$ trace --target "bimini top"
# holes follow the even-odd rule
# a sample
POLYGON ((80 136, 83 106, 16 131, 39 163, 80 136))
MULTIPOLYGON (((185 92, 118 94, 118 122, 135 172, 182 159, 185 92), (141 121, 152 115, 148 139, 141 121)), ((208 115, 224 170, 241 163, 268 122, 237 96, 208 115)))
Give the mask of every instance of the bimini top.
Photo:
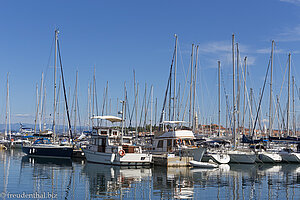
POLYGON ((188 122, 182 121, 164 121, 161 123, 166 124, 175 124, 186 123, 188 122))
POLYGON ((176 131, 172 131, 166 132, 157 138, 183 138, 181 139, 188 138, 193 139, 195 138, 194 133, 190 130, 174 130, 176 131))
POLYGON ((122 118, 114 116, 94 116, 90 118, 93 119, 98 119, 107 120, 113 123, 116 122, 122 122, 122 118))

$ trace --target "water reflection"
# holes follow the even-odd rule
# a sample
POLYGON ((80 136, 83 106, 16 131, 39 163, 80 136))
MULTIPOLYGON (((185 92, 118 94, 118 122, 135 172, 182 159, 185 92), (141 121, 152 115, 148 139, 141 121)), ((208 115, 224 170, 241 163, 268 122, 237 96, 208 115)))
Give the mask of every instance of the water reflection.
POLYGON ((52 194, 57 194, 57 199, 240 199, 299 199, 300 193, 300 165, 294 164, 280 164, 276 165, 266 164, 262 164, 244 165, 240 164, 222 165, 218 169, 182 168, 166 168, 162 167, 142 168, 135 168, 121 167, 89 163, 76 162, 69 160, 46 158, 31 158, 18 151, 14 150, 12 151, 0 151, 0 192, 8 192, 12 193, 23 192, 29 193, 36 192, 48 192, 52 194))
POLYGON ((149 181, 152 174, 152 168, 136 168, 113 166, 98 164, 90 163, 86 163, 83 169, 83 173, 88 177, 89 182, 89 186, 90 196, 93 198, 124 198, 133 196, 134 197, 140 197, 141 195, 145 196, 144 192, 150 189, 149 181))
POLYGON ((25 155, 24 157, 23 155, 21 162, 23 167, 25 165, 29 165, 32 167, 38 167, 42 168, 47 167, 55 167, 59 168, 68 167, 72 167, 72 160, 70 159, 61 159, 42 157, 32 157, 25 155))

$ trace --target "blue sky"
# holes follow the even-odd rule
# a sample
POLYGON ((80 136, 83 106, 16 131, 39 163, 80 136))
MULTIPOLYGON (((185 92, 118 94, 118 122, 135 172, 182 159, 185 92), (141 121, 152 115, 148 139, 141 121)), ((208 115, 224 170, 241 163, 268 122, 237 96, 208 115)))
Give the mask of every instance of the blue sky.
MULTIPOLYGON (((45 79, 47 98, 47 114, 51 114, 53 101, 53 55, 52 48, 55 28, 60 29, 59 37, 67 87, 71 89, 73 95, 76 71, 77 69, 79 74, 79 99, 82 123, 87 117, 87 89, 92 80, 94 66, 96 66, 97 90, 99 105, 99 110, 102 106, 103 93, 107 80, 109 84, 109 97, 112 101, 113 110, 116 110, 116 105, 117 98, 123 98, 123 85, 126 80, 130 101, 133 101, 133 70, 135 70, 140 92, 140 102, 143 98, 145 82, 149 93, 150 85, 154 86, 154 98, 158 98, 158 110, 161 110, 162 102, 167 81, 174 45, 174 33, 178 35, 179 47, 177 76, 182 88, 188 68, 192 43, 199 44, 199 53, 200 65, 198 73, 197 102, 202 120, 217 122, 217 60, 221 61, 225 89, 230 96, 232 91, 231 35, 235 34, 240 47, 241 57, 248 56, 249 71, 248 89, 252 86, 257 99, 259 90, 262 86, 270 54, 272 39, 276 42, 274 65, 274 94, 279 94, 283 78, 288 52, 292 52, 292 72, 299 86, 299 78, 300 29, 300 1, 296 0, 207 1, 84 1, 1 1, 0 12, 1 35, 0 40, 0 103, 1 117, 0 121, 4 121, 6 85, 6 75, 9 71, 11 118, 12 122, 33 122, 36 104, 36 84, 40 84, 41 72, 45 72, 45 79)), ((268 109, 268 88, 266 88, 263 104, 263 115, 265 116, 268 109)), ((285 95, 281 94, 282 107, 286 102, 285 95)), ((287 85, 285 80, 282 93, 286 93, 287 85)), ((223 93, 222 107, 226 108, 223 93)), ((223 125, 225 120, 223 115, 222 120, 223 125)))

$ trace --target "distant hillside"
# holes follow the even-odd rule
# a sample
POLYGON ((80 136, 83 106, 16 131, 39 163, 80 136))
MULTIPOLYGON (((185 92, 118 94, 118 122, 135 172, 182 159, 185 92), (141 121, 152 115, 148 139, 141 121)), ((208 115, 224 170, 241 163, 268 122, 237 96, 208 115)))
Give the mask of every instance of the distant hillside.
MULTIPOLYGON (((20 128, 20 123, 13 123, 15 124, 11 124, 11 131, 14 132, 18 132, 20 128)), ((34 124, 22 123, 22 127, 25 128, 30 128, 34 129, 34 124)), ((83 127, 83 126, 81 127, 77 126, 77 131, 80 131, 87 130, 87 127, 83 127)), ((4 132, 5 130, 5 124, 0 124, 0 132, 4 132)), ((56 127, 57 131, 62 131, 64 128, 62 125, 57 125, 56 127)), ((52 129, 52 125, 48 124, 47 123, 46 128, 51 130, 52 129)), ((65 128, 65 129, 67 129, 67 125, 65 128)))

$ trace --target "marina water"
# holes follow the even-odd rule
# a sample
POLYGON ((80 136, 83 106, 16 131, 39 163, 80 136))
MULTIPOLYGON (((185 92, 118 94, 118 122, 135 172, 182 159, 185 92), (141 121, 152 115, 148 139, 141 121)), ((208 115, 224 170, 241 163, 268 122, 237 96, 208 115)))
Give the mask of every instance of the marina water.
POLYGON ((233 164, 221 166, 216 169, 196 169, 185 167, 178 168, 172 167, 158 167, 138 168, 122 167, 89 163, 79 160, 71 160, 47 158, 32 158, 27 156, 20 150, 0 150, 0 199, 19 199, 27 197, 27 199, 137 199, 300 199, 300 164, 280 164, 276 165, 264 164, 233 164))

